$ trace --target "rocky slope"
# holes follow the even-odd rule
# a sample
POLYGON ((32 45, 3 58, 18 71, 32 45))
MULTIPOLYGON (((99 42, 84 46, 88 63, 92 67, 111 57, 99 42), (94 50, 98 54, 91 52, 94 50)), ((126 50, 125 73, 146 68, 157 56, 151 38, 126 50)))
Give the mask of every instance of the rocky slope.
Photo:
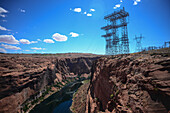
POLYGON ((47 86, 52 84, 56 82, 61 82, 66 79, 72 77, 76 77, 81 75, 88 76, 86 75, 90 73, 90 66, 92 65, 92 61, 98 58, 98 56, 94 55, 90 56, 90 55, 85 56, 87 57, 81 57, 85 55, 78 54, 74 55, 71 54, 62 56, 56 55, 49 55, 45 56, 41 55, 18 55, 4 54, 0 54, 0 109, 0 113, 12 113, 21 112, 26 101, 33 100, 41 96, 43 92, 45 92, 47 86))
POLYGON ((86 109, 86 105, 87 93, 88 88, 90 84, 89 80, 85 80, 84 82, 83 80, 83 85, 78 89, 76 93, 74 93, 72 100, 73 100, 72 105, 70 108, 73 113, 84 113, 86 109))
POLYGON ((170 112, 170 57, 164 57, 160 55, 152 55, 152 56, 144 54, 136 54, 132 55, 119 55, 108 58, 100 58, 93 64, 92 69, 92 76, 90 85, 88 90, 86 106, 86 112, 89 113, 105 112, 120 113, 165 113, 170 112))

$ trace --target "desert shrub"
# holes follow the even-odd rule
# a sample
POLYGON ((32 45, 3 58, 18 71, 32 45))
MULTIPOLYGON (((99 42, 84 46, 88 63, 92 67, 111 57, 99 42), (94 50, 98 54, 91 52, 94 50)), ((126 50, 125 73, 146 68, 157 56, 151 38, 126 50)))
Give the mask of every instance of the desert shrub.
POLYGON ((29 109, 28 104, 26 104, 23 108, 24 113, 25 112, 29 109))
POLYGON ((110 96, 111 100, 114 96, 112 93, 110 96))

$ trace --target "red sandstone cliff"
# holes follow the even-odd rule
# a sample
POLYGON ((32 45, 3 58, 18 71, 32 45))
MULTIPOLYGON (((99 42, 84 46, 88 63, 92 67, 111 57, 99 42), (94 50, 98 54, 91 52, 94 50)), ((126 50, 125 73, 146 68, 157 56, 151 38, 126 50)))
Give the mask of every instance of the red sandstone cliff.
POLYGON ((170 112, 170 57, 164 57, 157 55, 149 56, 151 55, 142 55, 131 55, 115 56, 111 58, 100 58, 93 64, 92 69, 92 76, 91 81, 88 92, 87 99, 86 112, 89 113, 105 112, 122 113, 165 113, 170 112))
POLYGON ((99 58, 95 56, 91 57, 76 57, 72 58, 70 57, 64 58, 54 56, 28 55, 23 56, 21 55, 8 55, 4 54, 6 55, 0 55, 0 113, 12 113, 21 112, 22 106, 23 108, 23 103, 31 98, 36 98, 37 96, 41 96, 41 92, 45 89, 47 85, 53 84, 55 82, 60 82, 64 79, 71 76, 75 76, 85 74, 89 74, 90 72, 90 66, 92 65, 92 61, 99 58))

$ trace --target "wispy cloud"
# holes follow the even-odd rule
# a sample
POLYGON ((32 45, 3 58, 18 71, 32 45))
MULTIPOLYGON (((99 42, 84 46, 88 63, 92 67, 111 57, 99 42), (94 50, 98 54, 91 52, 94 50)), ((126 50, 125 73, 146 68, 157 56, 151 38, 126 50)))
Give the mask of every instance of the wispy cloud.
POLYGON ((27 12, 23 9, 21 9, 20 12, 24 13, 27 12))
POLYGON ((2 22, 7 22, 7 20, 2 20, 2 22))
POLYGON ((73 11, 76 12, 81 12, 81 8, 74 8, 73 11))
POLYGON ((20 43, 25 44, 27 44, 38 43, 38 41, 30 41, 26 39, 20 39, 20 43))
POLYGON ((10 31, 10 30, 0 25, 0 30, 9 31, 10 31))
POLYGON ((27 51, 27 52, 31 50, 24 50, 22 51, 27 51))
POLYGON ((60 33, 55 33, 52 37, 54 40, 62 42, 60 41, 67 41, 68 37, 64 35, 58 34, 60 33))
POLYGON ((2 44, 0 45, 6 49, 17 50, 21 50, 21 48, 16 46, 6 45, 7 44, 2 44))
POLYGON ((2 48, 0 48, 0 52, 5 53, 6 53, 6 50, 2 48))
POLYGON ((49 43, 56 43, 51 39, 44 39, 44 41, 42 42, 49 43))
POLYGON ((45 48, 43 48, 39 47, 41 48, 33 47, 30 49, 37 50, 45 50, 45 48))
POLYGON ((70 32, 69 36, 70 34, 71 36, 72 37, 78 37, 80 35, 78 33, 70 32))
POLYGON ((121 0, 120 0, 120 2, 124 2, 121 0))
POLYGON ((0 8, 0 15, 1 17, 5 17, 7 16, 3 13, 8 13, 8 11, 1 7, 0 8))
POLYGON ((37 41, 41 41, 41 39, 37 39, 37 41))
POLYGON ((87 14, 87 12, 82 13, 85 14, 87 14))
POLYGON ((87 16, 92 16, 92 14, 88 13, 87 16))
POLYGON ((19 41, 15 39, 16 38, 12 35, 0 35, 0 42, 11 44, 19 44, 19 41))

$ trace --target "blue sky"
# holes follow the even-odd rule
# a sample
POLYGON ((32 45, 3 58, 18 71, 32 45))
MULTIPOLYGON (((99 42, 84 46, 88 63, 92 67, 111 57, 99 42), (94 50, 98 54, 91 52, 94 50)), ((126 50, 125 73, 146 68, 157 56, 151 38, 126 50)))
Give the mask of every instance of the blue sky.
POLYGON ((135 52, 135 43, 134 39, 135 35, 139 36, 142 33, 144 37, 143 42, 143 47, 152 46, 162 46, 165 41, 169 41, 170 37, 170 0, 0 0, 0 51, 8 53, 58 53, 77 52, 86 53, 105 54, 105 39, 100 36, 106 33, 102 30, 100 28, 106 25, 106 21, 103 19, 105 15, 109 14, 124 7, 126 11, 130 14, 129 18, 128 31, 130 43, 130 52, 135 52), (119 6, 115 8, 115 6, 119 6))

